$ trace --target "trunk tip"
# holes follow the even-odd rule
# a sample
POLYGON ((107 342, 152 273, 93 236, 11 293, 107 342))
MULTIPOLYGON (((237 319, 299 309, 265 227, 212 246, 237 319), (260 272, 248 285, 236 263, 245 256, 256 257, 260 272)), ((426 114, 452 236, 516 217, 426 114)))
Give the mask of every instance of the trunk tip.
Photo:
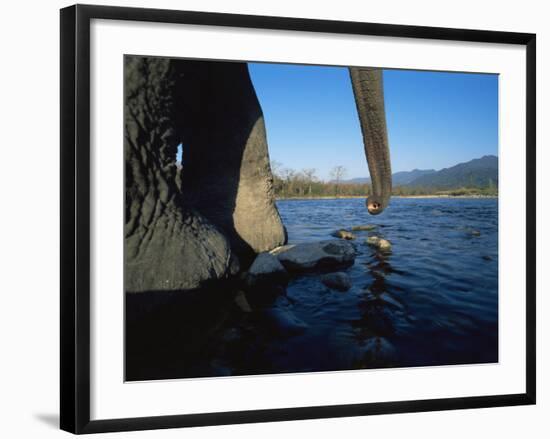
POLYGON ((366 200, 367 211, 368 209, 369 214, 373 215, 377 215, 383 212, 385 209, 388 203, 383 201, 383 200, 378 197, 374 196, 370 197, 366 200))

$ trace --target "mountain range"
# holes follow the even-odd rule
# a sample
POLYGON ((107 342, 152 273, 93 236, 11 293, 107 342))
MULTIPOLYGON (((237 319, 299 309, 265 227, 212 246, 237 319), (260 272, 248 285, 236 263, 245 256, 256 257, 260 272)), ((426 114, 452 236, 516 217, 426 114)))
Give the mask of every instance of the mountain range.
MULTIPOLYGON (((403 171, 392 174, 392 183, 393 187, 404 186, 411 187, 441 189, 452 189, 464 187, 481 187, 498 186, 498 157, 491 155, 487 155, 480 158, 457 164, 457 165, 437 171, 433 169, 423 170, 415 169, 411 171, 403 171)), ((370 183, 370 178, 356 178, 342 181, 342 183, 359 184, 370 183)))

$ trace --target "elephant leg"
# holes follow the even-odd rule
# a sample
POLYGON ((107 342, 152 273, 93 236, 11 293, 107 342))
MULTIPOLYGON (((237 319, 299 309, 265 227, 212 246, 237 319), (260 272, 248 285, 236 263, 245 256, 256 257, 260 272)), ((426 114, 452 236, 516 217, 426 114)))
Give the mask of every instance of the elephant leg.
POLYGON ((180 99, 184 104, 181 117, 184 122, 183 147, 182 192, 188 201, 210 221, 221 229, 228 238, 234 251, 246 262, 256 253, 269 250, 286 242, 286 233, 274 201, 273 179, 270 165, 263 114, 245 63, 222 62, 180 61, 180 71, 183 79, 180 99))
POLYGON ((175 87, 177 83, 177 72, 171 60, 126 56, 125 61, 125 131, 124 135, 126 207, 125 216, 125 290, 130 293, 152 291, 189 290, 198 288, 206 282, 226 277, 231 271, 232 258, 229 243, 216 227, 205 218, 185 205, 176 184, 176 150, 179 139, 179 131, 176 125, 175 87))
POLYGON ((353 67, 349 70, 362 132, 365 150, 371 178, 371 193, 367 201, 367 207, 370 214, 380 214, 387 206, 391 197, 392 185, 391 165, 386 122, 382 77, 382 70, 373 68, 353 67))

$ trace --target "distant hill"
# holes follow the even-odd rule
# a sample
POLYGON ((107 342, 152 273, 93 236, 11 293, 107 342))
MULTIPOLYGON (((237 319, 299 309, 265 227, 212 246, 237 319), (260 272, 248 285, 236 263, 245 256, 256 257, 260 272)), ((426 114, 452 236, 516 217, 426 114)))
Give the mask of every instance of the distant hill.
MULTIPOLYGON (((431 174, 437 172, 433 169, 427 170, 423 170, 415 169, 411 171, 402 171, 392 174, 392 183, 394 186, 405 185, 411 182, 417 178, 422 176, 431 174)), ((347 184, 370 184, 371 180, 368 176, 363 178, 355 178, 347 180, 343 180, 342 183, 347 184)))
POLYGON ((392 185, 394 186, 407 185, 419 178, 424 176, 431 175, 437 172, 434 169, 424 170, 415 169, 411 171, 403 171, 392 174, 392 185))
MULTIPOLYGON (((426 170, 415 169, 411 171, 407 171, 397 172, 392 175, 392 183, 393 187, 403 186, 413 188, 442 189, 440 190, 468 187, 481 187, 498 186, 498 157, 492 155, 488 155, 467 162, 458 164, 452 167, 442 169, 438 171, 432 169, 426 170)), ((356 184, 370 184, 370 178, 356 178, 342 181, 341 183, 356 184)))
POLYGON ((463 187, 479 187, 498 186, 498 158, 492 155, 488 155, 467 162, 458 164, 452 167, 442 169, 434 173, 418 177, 406 184, 406 186, 413 187, 421 187, 443 189, 451 189, 463 187))

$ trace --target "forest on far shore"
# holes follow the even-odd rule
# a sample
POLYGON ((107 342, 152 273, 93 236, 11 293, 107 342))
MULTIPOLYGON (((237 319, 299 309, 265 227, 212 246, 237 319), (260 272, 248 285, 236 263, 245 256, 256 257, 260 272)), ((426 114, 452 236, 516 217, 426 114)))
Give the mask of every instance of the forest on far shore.
MULTIPOLYGON (((318 178, 316 169, 310 168, 297 171, 293 169, 284 167, 279 162, 271 162, 273 176, 275 197, 279 199, 292 198, 319 198, 365 196, 370 195, 370 183, 354 183, 346 182, 347 170, 342 165, 335 166, 330 173, 330 180, 324 181, 318 178)), ((498 196, 498 186, 489 179, 487 185, 463 185, 454 188, 444 187, 417 186, 399 185, 392 188, 392 196, 419 196, 423 195, 444 196, 498 196)))

